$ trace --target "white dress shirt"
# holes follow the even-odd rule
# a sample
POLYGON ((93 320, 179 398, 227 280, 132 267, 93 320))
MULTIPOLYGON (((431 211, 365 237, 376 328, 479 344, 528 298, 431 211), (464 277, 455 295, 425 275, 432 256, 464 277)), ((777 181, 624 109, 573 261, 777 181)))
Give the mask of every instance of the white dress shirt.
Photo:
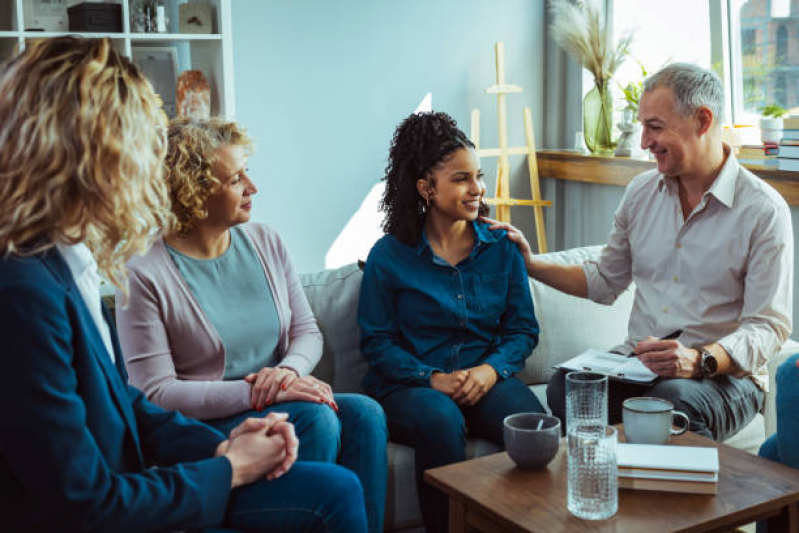
POLYGON ((111 360, 115 362, 115 357, 109 327, 103 316, 101 302, 100 283, 101 279, 97 268, 97 264, 91 252, 86 245, 82 243, 71 245, 57 243, 56 248, 61 253, 67 264, 83 299, 97 327, 111 360))
POLYGON ((678 341, 688 347, 695 348, 717 342, 726 350, 738 367, 735 376, 751 376, 761 389, 768 390, 767 360, 776 354, 791 332, 793 269, 793 235, 789 208, 782 196, 766 183, 739 164, 726 145, 727 160, 710 188, 688 218, 684 220, 678 194, 678 183, 654 170, 639 175, 629 184, 615 216, 610 237, 598 260, 584 264, 589 299, 601 303, 611 303, 633 280, 636 291, 628 326, 628 337, 620 349, 631 351, 637 343, 649 336, 661 337, 681 328, 683 332, 678 341))

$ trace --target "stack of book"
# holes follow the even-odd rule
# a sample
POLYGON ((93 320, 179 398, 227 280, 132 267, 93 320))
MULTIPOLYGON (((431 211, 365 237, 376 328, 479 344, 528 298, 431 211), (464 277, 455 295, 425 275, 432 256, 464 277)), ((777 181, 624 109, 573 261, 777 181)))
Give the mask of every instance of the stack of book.
POLYGON ((778 170, 799 171, 799 115, 792 115, 783 119, 783 135, 779 149, 778 170))
POLYGON ((632 489, 703 494, 717 494, 719 465, 718 458, 718 450, 713 447, 692 447, 688 446, 627 444, 621 443, 617 445, 618 485, 620 489, 632 489))
POLYGON ((765 144, 763 145, 744 145, 739 148, 737 158, 739 163, 749 167, 760 169, 778 169, 778 157, 779 147, 775 144, 765 144))

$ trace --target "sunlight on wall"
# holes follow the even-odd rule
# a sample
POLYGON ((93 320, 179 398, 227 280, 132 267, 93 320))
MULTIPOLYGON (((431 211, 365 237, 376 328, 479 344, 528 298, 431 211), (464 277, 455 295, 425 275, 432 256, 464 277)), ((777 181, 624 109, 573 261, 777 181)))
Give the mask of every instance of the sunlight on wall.
MULTIPOLYGON (((382 181, 374 185, 355 213, 349 220, 331 246, 325 256, 325 269, 334 269, 354 262, 359 259, 365 260, 372 246, 383 234, 381 227, 383 216, 379 211, 379 203, 384 190, 384 184, 382 181)), ((413 113, 432 112, 432 94, 427 92, 414 111, 413 113)))

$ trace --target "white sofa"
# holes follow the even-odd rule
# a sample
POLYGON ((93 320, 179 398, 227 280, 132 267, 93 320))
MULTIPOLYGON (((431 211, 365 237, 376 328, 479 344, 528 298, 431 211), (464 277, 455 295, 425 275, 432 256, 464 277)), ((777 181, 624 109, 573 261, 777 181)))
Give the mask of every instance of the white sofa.
MULTIPOLYGON (((526 361, 526 366, 518 375, 546 406, 546 384, 553 371, 553 366, 592 347, 610 347, 621 342, 625 335, 632 302, 632 289, 627 291, 611 306, 605 306, 563 294, 536 281, 530 280, 535 310, 541 329, 539 344, 526 361)), ((330 383, 336 392, 362 392, 361 381, 367 366, 359 350, 359 332, 357 324, 357 306, 362 272, 355 263, 338 269, 302 275, 302 283, 325 339, 324 354, 313 375, 330 383)), ((389 480, 386 513, 386 531, 400 531, 419 527, 421 523, 414 478, 413 449, 389 442, 389 480)), ((725 443, 755 454, 764 438, 775 430, 774 379, 776 368, 787 356, 799 352, 799 343, 790 340, 770 363, 771 391, 767 396, 764 412, 725 443)), ((579 264, 598 253, 600 247, 596 246, 545 254, 541 259, 566 264, 579 264)), ((492 443, 476 439, 469 441, 467 453, 471 457, 499 450, 492 443)))

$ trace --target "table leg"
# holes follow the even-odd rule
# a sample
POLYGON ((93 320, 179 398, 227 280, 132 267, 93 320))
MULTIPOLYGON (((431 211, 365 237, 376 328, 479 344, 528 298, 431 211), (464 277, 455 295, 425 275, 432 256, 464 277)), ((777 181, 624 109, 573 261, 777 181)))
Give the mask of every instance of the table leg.
POLYGON ((796 503, 792 503, 783 508, 781 512, 775 516, 771 517, 767 520, 768 532, 794 532, 799 531, 799 509, 796 503))
POLYGON ((459 502, 454 498, 449 498, 449 533, 468 533, 466 521, 466 509, 463 503, 459 502))

